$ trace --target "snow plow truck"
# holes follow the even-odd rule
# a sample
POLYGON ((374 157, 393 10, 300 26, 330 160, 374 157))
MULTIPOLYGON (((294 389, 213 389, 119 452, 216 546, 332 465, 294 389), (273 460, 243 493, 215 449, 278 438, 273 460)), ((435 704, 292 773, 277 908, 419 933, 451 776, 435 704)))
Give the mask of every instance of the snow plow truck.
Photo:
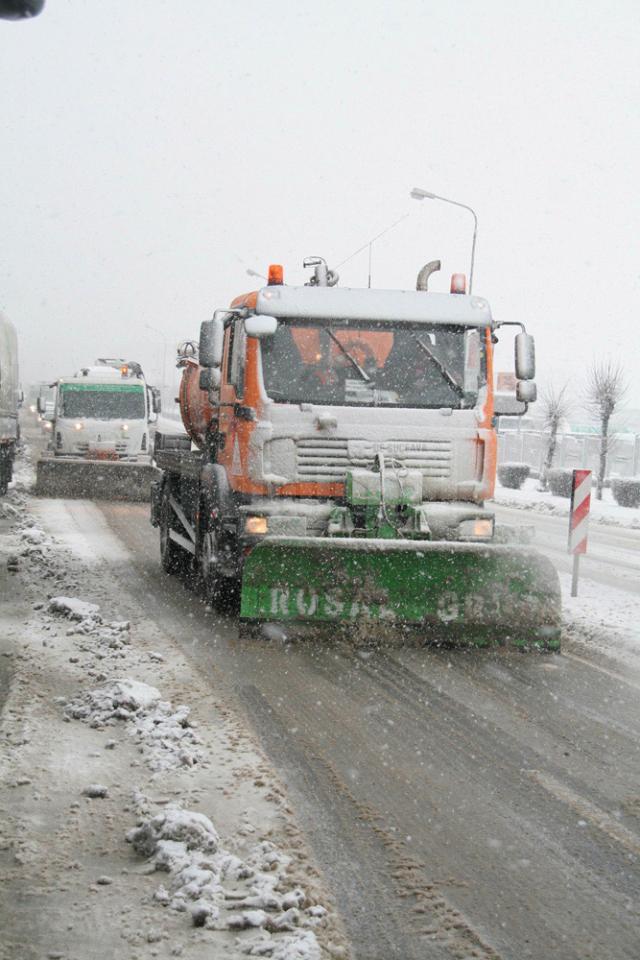
POLYGON ((373 626, 419 630, 426 639, 482 644, 497 642, 556 650, 560 634, 560 587, 552 564, 529 547, 500 541, 490 505, 496 474, 496 415, 523 412, 535 398, 533 338, 522 327, 515 338, 515 371, 518 381, 514 410, 497 409, 493 385, 493 351, 498 327, 486 299, 465 294, 465 276, 455 274, 450 293, 429 292, 428 275, 440 267, 437 260, 421 269, 416 290, 341 289, 322 257, 303 261, 314 273, 305 286, 284 285, 282 267, 272 265, 266 287, 238 298, 201 325, 199 344, 187 343, 178 362, 183 367, 179 400, 185 435, 156 435, 155 459, 162 473, 152 486, 151 522, 159 528, 161 561, 165 571, 195 570, 210 603, 216 604, 239 592, 240 622, 303 630, 302 624, 376 633, 373 626))
POLYGON ((146 384, 142 370, 138 363, 121 359, 102 358, 93 365, 81 368, 74 376, 57 380, 54 385, 54 401, 39 400, 39 411, 51 426, 48 451, 37 461, 37 495, 57 497, 81 497, 117 500, 149 500, 151 482, 156 472, 151 462, 149 425, 160 410, 159 390, 146 384))

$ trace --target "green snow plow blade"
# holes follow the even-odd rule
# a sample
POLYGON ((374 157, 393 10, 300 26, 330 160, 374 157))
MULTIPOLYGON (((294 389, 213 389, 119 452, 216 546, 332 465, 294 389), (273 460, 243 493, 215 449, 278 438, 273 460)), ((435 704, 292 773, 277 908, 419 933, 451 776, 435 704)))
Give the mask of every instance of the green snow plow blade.
POLYGON ((243 574, 240 617, 243 621, 266 622, 301 622, 366 631, 368 625, 406 626, 418 629, 428 639, 484 646, 493 643, 508 643, 519 647, 560 648, 560 588, 557 574, 550 561, 528 548, 470 543, 342 538, 270 538, 260 542, 246 558, 243 574))
POLYGON ((42 457, 37 463, 36 495, 63 498, 77 498, 134 501, 150 501, 151 482, 157 478, 158 471, 151 463, 82 459, 84 458, 42 457))

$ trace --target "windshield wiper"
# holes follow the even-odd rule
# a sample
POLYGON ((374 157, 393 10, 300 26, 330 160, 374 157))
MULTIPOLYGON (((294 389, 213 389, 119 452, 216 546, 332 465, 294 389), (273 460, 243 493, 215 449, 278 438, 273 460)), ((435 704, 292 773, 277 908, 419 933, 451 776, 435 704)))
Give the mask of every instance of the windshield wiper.
POLYGON ((371 379, 367 373, 362 368, 355 359, 348 351, 330 328, 326 328, 330 337, 333 341, 347 358, 355 369, 366 383, 372 383, 371 379))
POLYGON ((414 333, 413 337, 428 358, 436 367, 444 379, 461 399, 465 399, 465 393, 463 389, 447 369, 442 362, 422 340, 414 333))

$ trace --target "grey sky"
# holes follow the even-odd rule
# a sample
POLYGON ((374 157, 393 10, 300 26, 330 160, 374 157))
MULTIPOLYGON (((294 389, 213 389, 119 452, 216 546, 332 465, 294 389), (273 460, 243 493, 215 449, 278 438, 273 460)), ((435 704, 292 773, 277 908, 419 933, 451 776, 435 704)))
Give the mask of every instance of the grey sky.
MULTIPOLYGON (((196 335, 201 319, 253 284, 244 270, 282 261, 289 281, 302 281, 302 256, 319 253, 334 265, 406 211, 413 215, 374 246, 374 286, 413 287, 421 263, 440 256, 444 268, 431 287, 446 290, 451 271, 468 269, 471 219, 467 213, 432 201, 410 202, 407 191, 415 184, 473 205, 480 220, 474 291, 489 298, 496 317, 527 322, 538 341, 539 380, 573 378, 578 385, 586 364, 597 354, 621 359, 637 382, 640 279, 638 170, 640 166, 639 14, 632 2, 374 2, 168 2, 161 0, 48 0, 44 13, 32 22, 0 24, 2 137, 0 303, 19 328, 25 380, 58 376, 101 354, 139 358, 158 378, 163 346, 151 323, 171 342, 196 335)), ((343 285, 366 285, 367 257, 365 252, 340 269, 343 285)), ((635 383, 629 401, 640 407, 640 386, 635 383)))

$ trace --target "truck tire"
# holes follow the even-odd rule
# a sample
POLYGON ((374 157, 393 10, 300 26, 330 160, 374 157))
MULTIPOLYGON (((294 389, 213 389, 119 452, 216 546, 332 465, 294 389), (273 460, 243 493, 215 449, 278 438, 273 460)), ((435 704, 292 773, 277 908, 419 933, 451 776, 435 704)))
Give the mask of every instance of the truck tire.
POLYGON ((165 572, 172 574, 183 572, 187 565, 187 553, 170 538, 170 531, 173 527, 173 511, 169 499, 169 491, 165 485, 160 508, 160 550, 161 566, 165 572))
POLYGON ((219 593, 223 585, 224 578, 220 570, 219 559, 219 529, 216 521, 208 517, 206 511, 201 511, 201 520, 198 528, 196 546, 196 561, 199 584, 205 599, 209 603, 216 606, 219 593))
POLYGON ((206 602, 216 609, 232 612, 235 608, 239 595, 239 576, 229 575, 229 552, 220 548, 220 528, 217 520, 211 517, 211 513, 205 509, 203 504, 200 514, 201 520, 198 530, 196 546, 196 561, 199 585, 206 602))

